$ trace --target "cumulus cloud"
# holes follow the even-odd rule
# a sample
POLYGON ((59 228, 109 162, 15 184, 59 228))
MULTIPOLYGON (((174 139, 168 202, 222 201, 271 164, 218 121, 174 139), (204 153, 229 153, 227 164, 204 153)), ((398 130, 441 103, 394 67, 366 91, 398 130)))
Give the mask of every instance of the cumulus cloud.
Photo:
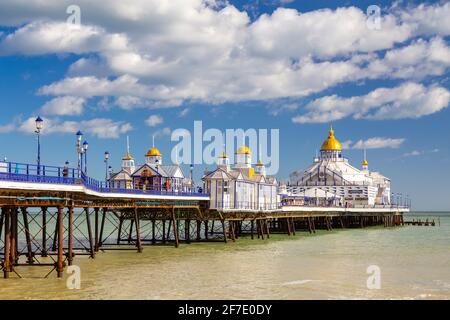
POLYGON ((44 114, 49 115, 55 115, 59 116, 70 115, 78 115, 82 114, 84 107, 85 103, 85 99, 80 97, 66 96, 61 96, 63 97, 58 97, 46 102, 42 107, 41 110, 44 114))
POLYGON ((353 144, 351 148, 354 149, 372 149, 391 148, 393 149, 398 148, 404 143, 405 139, 403 138, 391 138, 377 137, 373 137, 366 140, 360 140, 353 144))
MULTIPOLYGON (((444 75, 449 67, 449 49, 445 38, 449 33, 449 3, 387 8, 381 18, 381 30, 367 29, 365 11, 355 7, 316 10, 303 13, 293 9, 279 8, 270 14, 262 14, 252 22, 247 13, 222 0, 145 0, 126 3, 112 0, 98 1, 78 0, 82 13, 82 25, 77 27, 66 24, 62 15, 71 1, 47 0, 44 7, 41 0, 17 0, 0 2, 0 21, 2 25, 16 29, 0 38, 0 55, 22 54, 29 55, 60 53, 73 53, 81 56, 69 69, 68 76, 41 88, 38 93, 50 96, 76 96, 87 100, 96 97, 112 97, 113 105, 126 109, 141 107, 152 108, 181 106, 184 102, 222 103, 249 100, 262 101, 284 98, 298 98, 321 92, 340 84, 368 79, 402 79, 444 75)), ((323 122, 348 116, 347 108, 338 107, 334 112, 309 115, 295 122, 323 122)), ((397 102, 392 101, 385 103, 388 112, 362 114, 368 117, 385 118, 397 102)), ((417 104, 414 111, 420 116, 428 113, 431 109, 421 110, 417 104)), ((445 91, 433 93, 445 100, 445 91)))
MULTIPOLYGON (((78 121, 64 121, 54 118, 44 118, 45 124, 42 132, 43 134, 64 133, 74 133, 80 130, 88 134, 104 139, 113 138, 117 138, 121 135, 133 130, 131 124, 125 122, 102 118, 96 118, 88 120, 78 121)), ((10 131, 16 131, 30 134, 35 132, 35 119, 33 116, 22 121, 18 121, 10 131)))
POLYGON ((150 127, 154 127, 159 125, 163 123, 164 122, 162 117, 159 115, 150 115, 145 121, 146 125, 150 127))
POLYGON ((420 84, 409 82, 393 88, 378 88, 363 96, 346 97, 346 98, 335 95, 322 97, 312 101, 305 106, 307 112, 292 119, 294 123, 325 123, 349 117, 357 119, 371 119, 375 120, 388 119, 393 119, 416 118, 434 113, 448 107, 450 100, 450 93, 446 88, 435 86, 426 87, 420 84))

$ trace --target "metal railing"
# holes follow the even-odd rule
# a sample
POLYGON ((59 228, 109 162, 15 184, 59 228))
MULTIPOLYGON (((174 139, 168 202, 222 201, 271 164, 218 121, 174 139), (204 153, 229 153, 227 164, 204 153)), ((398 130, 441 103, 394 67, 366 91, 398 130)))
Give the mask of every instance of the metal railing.
POLYGON ((246 201, 237 201, 236 203, 233 201, 227 201, 223 202, 218 202, 214 203, 214 208, 221 209, 233 209, 254 210, 275 210, 280 208, 282 204, 278 203, 261 203, 246 201))
POLYGON ((52 166, 28 164, 12 162, 0 162, 0 180, 7 181, 54 184, 75 185, 82 185, 90 190, 102 193, 112 193, 129 194, 150 195, 173 196, 209 197, 208 193, 198 192, 166 190, 146 190, 136 189, 114 188, 110 187, 108 183, 94 179, 77 169, 73 168, 52 166))

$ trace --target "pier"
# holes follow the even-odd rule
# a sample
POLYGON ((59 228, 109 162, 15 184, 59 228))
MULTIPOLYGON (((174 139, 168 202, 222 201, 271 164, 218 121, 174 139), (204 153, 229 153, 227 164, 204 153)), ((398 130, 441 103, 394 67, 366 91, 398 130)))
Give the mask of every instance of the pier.
POLYGON ((318 230, 331 230, 339 228, 363 228, 373 226, 394 227, 404 225, 403 214, 410 208, 399 206, 344 207, 334 206, 283 206, 279 204, 267 208, 243 209, 209 208, 210 195, 200 192, 182 192, 109 188, 107 184, 88 177, 77 169, 3 162, 0 167, 0 250, 1 266, 4 278, 21 277, 21 267, 42 267, 44 278, 55 272, 58 278, 63 276, 64 267, 73 264, 76 258, 83 255, 93 259, 99 251, 116 250, 134 250, 139 254, 147 245, 168 245, 176 247, 194 242, 229 242, 245 236, 255 239, 267 240, 274 233, 293 236, 300 231, 314 233, 318 230))

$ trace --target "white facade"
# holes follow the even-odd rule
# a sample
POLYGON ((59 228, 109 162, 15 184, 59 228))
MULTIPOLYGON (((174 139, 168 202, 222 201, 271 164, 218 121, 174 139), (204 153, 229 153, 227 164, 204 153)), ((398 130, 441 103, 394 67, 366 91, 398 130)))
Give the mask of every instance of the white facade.
POLYGON ((203 178, 205 190, 210 194, 210 209, 232 209, 255 210, 274 210, 278 207, 277 186, 277 182, 275 177, 266 176, 262 163, 258 163, 256 171, 251 164, 251 153, 248 147, 243 146, 236 152, 236 164, 231 168, 227 155, 223 153, 219 158, 217 168, 210 172, 206 172, 203 178))
POLYGON ((320 157, 314 159, 314 163, 304 170, 293 172, 290 176, 290 182, 286 189, 287 195, 301 195, 313 188, 318 188, 340 199, 340 205, 344 206, 361 205, 388 205, 391 203, 390 194, 390 180, 377 172, 371 172, 368 167, 368 163, 365 158, 362 164, 362 168, 358 169, 350 164, 347 158, 342 157, 342 149, 340 143, 334 136, 334 131, 331 129, 328 137, 322 146, 320 157))

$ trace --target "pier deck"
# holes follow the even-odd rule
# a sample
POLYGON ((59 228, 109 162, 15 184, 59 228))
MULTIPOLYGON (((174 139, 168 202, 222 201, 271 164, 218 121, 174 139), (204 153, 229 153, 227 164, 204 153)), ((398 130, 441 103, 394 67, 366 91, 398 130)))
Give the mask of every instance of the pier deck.
POLYGON ((363 228, 368 226, 381 225, 388 227, 403 225, 403 213, 410 209, 398 206, 360 207, 356 208, 296 206, 279 206, 270 210, 242 209, 209 209, 209 195, 203 193, 170 191, 112 189, 101 183, 71 169, 70 174, 63 176, 61 168, 53 167, 40 168, 41 175, 29 174, 33 166, 8 163, 0 167, 0 250, 1 266, 5 279, 14 274, 20 277, 19 268, 23 266, 39 266, 47 268, 47 277, 53 270, 62 278, 64 266, 73 264, 75 256, 87 255, 93 259, 99 250, 135 250, 141 253, 145 245, 173 245, 177 247, 182 243, 209 241, 223 242, 234 241, 241 235, 266 239, 273 233, 281 233, 290 236, 299 231, 315 233, 316 229, 332 230, 336 228, 363 228))

